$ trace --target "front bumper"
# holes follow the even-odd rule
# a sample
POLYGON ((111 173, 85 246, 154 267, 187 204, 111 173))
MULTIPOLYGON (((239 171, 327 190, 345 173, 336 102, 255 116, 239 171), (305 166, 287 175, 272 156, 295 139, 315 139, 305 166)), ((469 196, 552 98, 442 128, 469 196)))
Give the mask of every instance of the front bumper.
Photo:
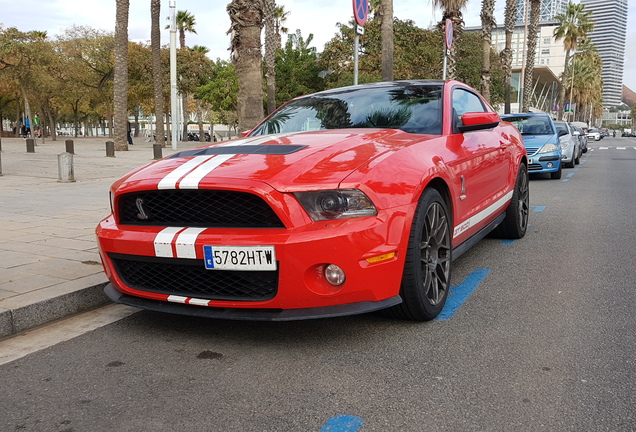
POLYGON ((560 152, 552 152, 550 153, 540 154, 536 154, 529 156, 529 165, 528 169, 530 174, 543 173, 549 173, 556 172, 560 169, 561 165, 561 159, 562 157, 560 152))
MULTIPOLYGON (((405 249, 408 241, 407 214, 413 210, 408 207, 371 217, 357 218, 312 223, 293 229, 247 229, 243 230, 207 229, 201 232, 192 245, 195 255, 186 260, 192 265, 204 268, 204 245, 252 246, 257 245, 274 245, 278 267, 277 285, 273 295, 264 300, 231 299, 226 296, 193 292, 169 292, 164 289, 144 289, 128 285, 120 273, 114 257, 125 254, 142 260, 146 258, 156 260, 154 242, 163 227, 144 227, 116 224, 112 215, 101 222, 97 229, 100 256, 111 284, 106 292, 113 301, 143 308, 192 315, 237 319, 279 320, 302 319, 370 312, 400 303, 399 293, 404 263, 405 249), (345 271, 346 281, 341 286, 333 286, 327 282, 322 271, 326 264, 336 264, 345 271), (371 263, 367 259, 393 253, 390 258, 371 263)), ((163 265, 170 267, 172 258, 161 258, 163 265)), ((204 272, 223 272, 223 270, 200 270, 204 272)), ((184 262, 183 257, 173 260, 184 262)))

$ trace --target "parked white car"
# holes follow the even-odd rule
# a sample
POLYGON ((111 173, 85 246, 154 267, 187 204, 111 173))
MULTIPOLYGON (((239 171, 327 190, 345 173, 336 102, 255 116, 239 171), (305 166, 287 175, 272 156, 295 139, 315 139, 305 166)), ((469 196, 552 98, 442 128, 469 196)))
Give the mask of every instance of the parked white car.
POLYGON ((598 141, 603 137, 598 129, 589 129, 587 133, 588 140, 589 139, 595 139, 593 140, 598 141))

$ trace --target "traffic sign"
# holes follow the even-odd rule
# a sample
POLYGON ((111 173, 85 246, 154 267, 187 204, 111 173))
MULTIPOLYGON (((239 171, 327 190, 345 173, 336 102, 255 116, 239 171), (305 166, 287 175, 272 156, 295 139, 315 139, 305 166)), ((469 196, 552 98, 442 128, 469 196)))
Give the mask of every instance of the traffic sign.
POLYGON ((453 40, 453 25, 451 20, 450 19, 446 19, 445 26, 445 40, 447 49, 451 49, 452 44, 453 40))
POLYGON ((369 0, 352 0, 353 6, 354 17, 356 22, 359 26, 364 26, 367 20, 368 13, 369 7, 369 0))

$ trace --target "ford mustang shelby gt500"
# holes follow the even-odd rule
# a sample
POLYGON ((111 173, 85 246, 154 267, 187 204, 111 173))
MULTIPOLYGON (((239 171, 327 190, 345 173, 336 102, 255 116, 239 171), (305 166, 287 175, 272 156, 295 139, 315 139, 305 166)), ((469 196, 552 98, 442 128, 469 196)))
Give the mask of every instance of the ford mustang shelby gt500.
POLYGON ((133 171, 111 186, 112 213, 96 227, 100 254, 110 283, 104 290, 113 301, 152 310, 229 319, 286 320, 336 316, 386 309, 392 317, 429 321, 441 312, 450 289, 451 261, 492 230, 504 238, 522 238, 527 229, 529 190, 526 152, 518 129, 501 119, 475 90, 457 81, 402 81, 338 88, 294 99, 274 112, 245 137, 177 153, 133 171))

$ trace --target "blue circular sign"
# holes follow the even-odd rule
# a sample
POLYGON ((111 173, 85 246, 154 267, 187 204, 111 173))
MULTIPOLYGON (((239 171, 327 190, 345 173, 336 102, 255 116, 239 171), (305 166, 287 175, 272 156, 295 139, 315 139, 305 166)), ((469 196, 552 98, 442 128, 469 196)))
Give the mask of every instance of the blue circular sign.
POLYGON ((446 19, 445 28, 445 33, 446 45, 447 49, 451 49, 452 44, 453 40, 453 24, 451 20, 450 19, 446 19))
POLYGON ((353 0, 353 7, 354 17, 357 24, 361 26, 364 26, 367 20, 369 5, 368 0, 353 0))

